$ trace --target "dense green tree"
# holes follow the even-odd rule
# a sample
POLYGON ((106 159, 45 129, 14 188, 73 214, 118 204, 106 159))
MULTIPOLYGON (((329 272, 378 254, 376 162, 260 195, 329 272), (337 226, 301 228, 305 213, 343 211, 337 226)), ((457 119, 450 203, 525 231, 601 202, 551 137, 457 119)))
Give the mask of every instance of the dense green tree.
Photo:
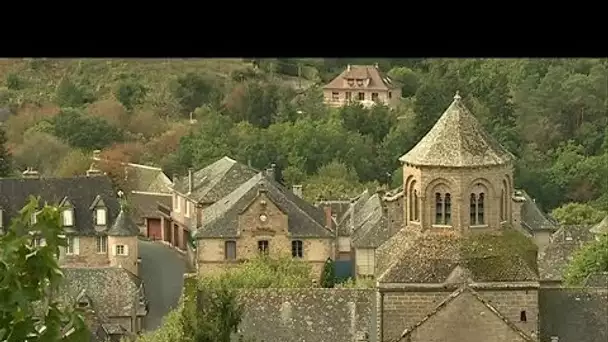
POLYGON ((54 129, 54 134, 65 141, 73 147, 80 148, 87 150, 101 149, 122 140, 123 134, 121 129, 114 127, 107 123, 104 119, 97 117, 86 116, 74 109, 68 108, 62 110, 60 114, 55 117, 53 121, 54 129))
POLYGON ((322 272, 320 285, 324 288, 332 288, 335 286, 336 280, 335 269, 335 265, 334 261, 329 258, 326 261, 322 272))
POLYGON ((564 279, 567 285, 574 286, 581 286, 590 274, 608 272, 608 235, 602 235, 596 240, 581 248, 574 256, 568 265, 564 273, 564 279))
POLYGON ((126 109, 131 110, 136 106, 142 103, 145 97, 147 92, 147 88, 139 82, 132 80, 126 80, 118 85, 117 89, 115 91, 115 97, 126 109))
POLYGON ((554 209, 550 214, 560 223, 566 225, 591 225, 600 222, 608 213, 597 209, 588 204, 582 203, 577 203, 571 202, 554 209))
POLYGON ((188 114, 194 111, 196 108, 206 104, 217 106, 221 97, 221 91, 210 77, 190 72, 177 78, 171 85, 172 94, 178 101, 181 107, 183 114, 188 114))
POLYGON ((76 342, 85 340, 88 333, 81 315, 69 306, 61 307, 55 298, 63 277, 57 261, 60 246, 67 246, 60 221, 60 212, 57 207, 46 205, 39 207, 38 200, 30 197, 30 200, 11 223, 5 234, 0 235, 0 250, 2 263, 0 263, 0 279, 2 283, 0 290, 0 340, 8 342, 36 341, 43 342, 76 342), (32 244, 33 233, 45 239, 45 245, 37 247, 32 244), (37 223, 31 224, 30 218, 37 211, 37 223))
POLYGON ((75 83, 71 80, 65 77, 59 84, 56 91, 55 97, 56 103, 63 107, 72 107, 76 108, 95 101, 95 96, 91 90, 84 85, 80 85, 75 83))
MULTIPOLYGON (((313 203, 322 199, 347 199, 355 196, 359 194, 365 189, 365 185, 360 183, 357 175, 355 171, 349 168, 344 164, 337 161, 333 161, 321 167, 315 175, 307 179, 303 191, 305 197, 313 203)), ((367 184, 369 186, 375 186, 377 185, 367 184)))
POLYGON ((419 78, 418 74, 414 71, 407 67, 395 67, 388 72, 388 75, 393 79, 401 84, 402 88, 402 97, 410 97, 416 94, 417 89, 420 85, 419 78))
POLYGON ((0 126, 0 177, 10 177, 13 171, 12 158, 11 154, 7 148, 6 143, 7 145, 6 131, 0 126))

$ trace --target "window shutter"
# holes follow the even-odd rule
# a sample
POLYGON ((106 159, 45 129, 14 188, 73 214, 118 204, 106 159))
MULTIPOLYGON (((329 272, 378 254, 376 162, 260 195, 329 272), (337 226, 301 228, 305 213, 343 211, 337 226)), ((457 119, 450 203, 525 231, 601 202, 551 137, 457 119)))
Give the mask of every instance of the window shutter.
POLYGON ((79 239, 78 237, 74 237, 73 239, 74 249, 73 247, 75 256, 76 255, 79 255, 79 239))
POLYGON ((112 255, 115 256, 117 255, 117 245, 113 245, 112 248, 112 255))
POLYGON ((128 245, 125 244, 124 247, 124 255, 128 256, 129 254, 128 245))

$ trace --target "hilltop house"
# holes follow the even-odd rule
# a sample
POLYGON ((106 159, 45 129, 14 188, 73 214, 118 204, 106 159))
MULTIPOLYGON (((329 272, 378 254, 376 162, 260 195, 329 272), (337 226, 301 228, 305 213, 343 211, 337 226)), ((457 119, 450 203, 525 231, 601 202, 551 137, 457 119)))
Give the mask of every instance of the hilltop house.
POLYGON ((122 168, 121 172, 125 183, 128 188, 122 190, 126 192, 126 197, 132 208, 132 212, 133 218, 139 228, 140 234, 155 239, 161 239, 162 232, 161 217, 157 209, 158 204, 169 205, 171 202, 171 192, 172 182, 162 170, 161 168, 145 165, 115 161, 100 158, 100 151, 95 150, 92 158, 94 163, 99 163, 101 168, 112 167, 118 166, 122 168))
POLYGON ((377 64, 373 66, 367 65, 348 65, 344 71, 330 82, 323 87, 324 98, 324 102, 333 107, 340 107, 352 102, 359 102, 365 106, 369 106, 375 103, 381 103, 394 108, 399 102, 401 98, 401 87, 389 77, 380 72, 377 64))
MULTIPOLYGON (((147 311, 144 304, 144 294, 138 274, 138 228, 120 204, 112 187, 110 179, 98 170, 90 169, 86 177, 60 178, 41 178, 37 171, 30 168, 23 173, 23 178, 0 178, 0 228, 8 227, 12 219, 27 202, 30 195, 40 196, 42 206, 45 202, 62 206, 61 220, 67 239, 67 247, 60 247, 59 263, 66 277, 60 294, 63 304, 95 309, 96 314, 86 321, 94 329, 108 325, 118 324, 127 332, 138 332, 141 328, 141 322, 147 311), (138 298, 136 315, 132 315, 131 310, 123 307, 131 303, 123 299, 124 295, 138 298)), ((34 245, 45 245, 44 239, 34 235, 31 240, 34 245)), ((36 221, 36 213, 31 218, 32 222, 36 221)))
MULTIPOLYGON (((228 157, 223 157, 217 161, 197 171, 190 169, 187 177, 180 179, 174 175, 174 185, 172 189, 172 200, 171 206, 163 205, 158 205, 158 211, 161 215, 161 236, 162 240, 179 249, 192 252, 192 248, 188 246, 192 230, 196 225, 196 213, 226 196, 258 172, 228 157)), ((192 263, 195 256, 190 255, 192 263)))
POLYGON ((260 253, 265 253, 272 256, 287 255, 304 260, 311 264, 316 276, 320 276, 324 262, 329 258, 334 258, 334 244, 335 240, 332 217, 319 208, 307 202, 275 181, 270 170, 256 174, 225 197, 205 209, 200 209, 196 226, 195 238, 197 242, 197 267, 200 275, 226 269, 260 253))

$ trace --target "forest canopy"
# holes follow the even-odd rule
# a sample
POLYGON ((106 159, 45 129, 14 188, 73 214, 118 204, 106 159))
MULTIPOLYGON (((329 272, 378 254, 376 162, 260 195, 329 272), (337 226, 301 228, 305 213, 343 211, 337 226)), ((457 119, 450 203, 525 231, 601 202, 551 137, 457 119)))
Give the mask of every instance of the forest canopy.
POLYGON ((395 187, 400 185, 399 157, 412 147, 430 128, 450 103, 456 90, 489 132, 516 156, 516 187, 525 189, 546 211, 568 205, 557 213, 566 220, 602 216, 596 213, 579 214, 570 203, 585 204, 586 210, 608 212, 608 59, 375 59, 157 60, 64 60, 30 59, 0 61, 0 111, 11 112, 3 124, 6 134, 4 148, 13 158, 2 158, 15 173, 31 165, 44 175, 68 176, 83 173, 87 166, 86 157, 96 148, 123 160, 162 166, 168 175, 185 173, 189 167, 200 168, 226 155, 260 169, 276 163, 286 184, 304 184, 304 196, 312 200, 352 196, 365 187, 386 186, 395 187), (376 64, 402 85, 404 99, 395 110, 380 105, 367 109, 356 104, 335 110, 323 105, 320 87, 341 72, 347 64, 376 64))

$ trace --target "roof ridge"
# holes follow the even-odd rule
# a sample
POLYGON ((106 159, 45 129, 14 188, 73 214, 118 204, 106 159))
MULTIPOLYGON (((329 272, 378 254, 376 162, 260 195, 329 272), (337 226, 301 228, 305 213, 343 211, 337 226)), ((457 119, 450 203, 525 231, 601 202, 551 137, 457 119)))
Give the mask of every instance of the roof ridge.
POLYGON ((535 340, 527 334, 510 320, 503 315, 492 305, 481 297, 478 292, 473 289, 466 283, 460 287, 439 303, 432 311, 419 321, 410 327, 405 329, 397 341, 399 341, 411 334, 415 330, 444 308, 451 302, 466 291, 485 306, 493 313, 513 330, 519 334, 523 339, 529 342, 534 342, 535 340))
MULTIPOLYGON (((289 197, 285 195, 285 191, 290 191, 287 189, 284 190, 277 186, 279 184, 275 181, 270 179, 270 182, 281 194, 301 212, 308 218, 314 222, 320 227, 329 232, 333 232, 332 231, 320 223, 315 219, 311 216, 297 204, 289 198, 289 197)), ((304 202, 311 205, 315 210, 319 209, 305 200, 302 201, 304 202)), ((263 177, 263 178, 268 179, 267 177, 263 177)))

